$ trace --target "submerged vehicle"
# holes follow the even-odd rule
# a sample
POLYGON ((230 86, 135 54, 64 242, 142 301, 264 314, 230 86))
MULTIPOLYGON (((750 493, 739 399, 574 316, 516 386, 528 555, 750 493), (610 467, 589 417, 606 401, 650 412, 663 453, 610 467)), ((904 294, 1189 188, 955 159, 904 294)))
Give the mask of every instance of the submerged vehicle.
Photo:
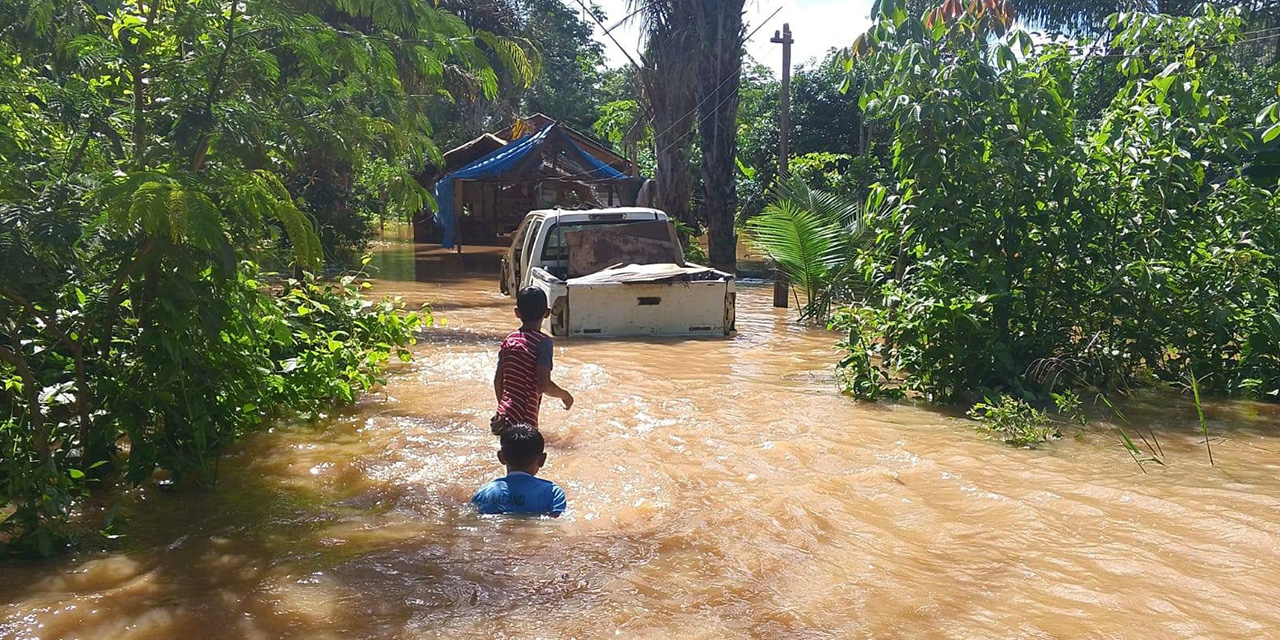
POLYGON ((502 262, 501 291, 509 295, 524 287, 536 287, 546 292, 551 311, 550 330, 555 336, 704 335, 728 335, 734 330, 736 297, 734 275, 686 261, 674 224, 664 212, 655 209, 630 207, 587 210, 535 210, 523 219, 502 262))

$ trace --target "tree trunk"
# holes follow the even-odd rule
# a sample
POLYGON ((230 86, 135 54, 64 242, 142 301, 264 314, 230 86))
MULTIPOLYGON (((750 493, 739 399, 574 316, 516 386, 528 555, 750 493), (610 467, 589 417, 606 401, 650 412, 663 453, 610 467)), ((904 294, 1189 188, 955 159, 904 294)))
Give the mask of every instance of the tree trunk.
POLYGON ((691 160, 691 149, 693 141, 693 124, 696 112, 696 95, 690 88, 693 78, 686 64, 683 72, 679 65, 665 65, 658 61, 659 69, 644 70, 646 96, 652 116, 657 167, 658 207, 674 218, 688 224, 696 223, 690 205, 693 186, 691 160))
MULTIPOLYGON (((661 118, 654 118, 654 130, 670 127, 670 133, 654 138, 657 146, 657 197, 658 207, 675 219, 691 226, 696 226, 696 220, 690 205, 693 188, 693 180, 691 160, 692 132, 692 115, 683 119, 683 123, 670 123, 661 118)), ((691 107, 683 112, 688 113, 691 107)))
POLYGON ((737 206, 735 182, 737 121, 744 30, 742 16, 743 0, 691 0, 694 7, 694 24, 699 36, 701 51, 698 76, 699 98, 699 131, 702 155, 702 173, 704 185, 704 213, 709 232, 709 260, 714 267, 731 271, 736 269, 737 242, 735 225, 737 206))
POLYGON ((655 155, 657 166, 657 206, 674 218, 692 226, 696 222, 690 206, 693 187, 691 160, 692 136, 698 96, 694 86, 697 80, 695 34, 691 32, 689 24, 676 22, 670 13, 663 11, 666 17, 651 24, 644 67, 639 72, 639 82, 654 133, 655 155))

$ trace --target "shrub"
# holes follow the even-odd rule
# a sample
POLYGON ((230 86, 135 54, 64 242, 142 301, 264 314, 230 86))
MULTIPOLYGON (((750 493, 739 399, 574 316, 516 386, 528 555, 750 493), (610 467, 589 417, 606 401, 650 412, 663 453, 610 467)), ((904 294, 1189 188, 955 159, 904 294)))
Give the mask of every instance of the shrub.
POLYGON ((1256 83, 1220 83, 1240 76, 1251 62, 1231 56, 1229 47, 1245 25, 1241 12, 1206 7, 1190 18, 1129 14, 1113 18, 1109 43, 1117 82, 1094 118, 1083 115, 1093 102, 1078 94, 1081 65, 1096 63, 1078 54, 1082 43, 1034 42, 1028 34, 1010 29, 1009 16, 976 3, 970 11, 933 11, 920 18, 908 16, 902 2, 880 2, 877 22, 853 47, 867 76, 863 100, 869 116, 892 132, 894 178, 883 186, 902 200, 883 217, 870 218, 869 243, 852 257, 850 273, 868 293, 855 301, 875 311, 862 317, 849 387, 857 394, 878 389, 888 376, 927 399, 950 402, 989 396, 1045 397, 1058 389, 1082 386, 1122 388, 1152 380, 1178 382, 1194 361, 1203 389, 1275 399, 1280 390, 1280 206, 1276 187, 1245 173, 1248 159, 1264 153, 1261 138, 1280 135, 1270 124, 1280 109, 1263 110, 1260 128, 1234 106, 1259 102, 1230 92, 1256 90, 1256 83))
POLYGON ((1061 434, 1056 424, 1050 421, 1046 412, 1031 407, 1026 401, 1005 395, 1000 397, 995 401, 988 399, 973 405, 968 414, 979 423, 979 428, 1008 444, 1029 448, 1052 439, 1060 438, 1061 434))

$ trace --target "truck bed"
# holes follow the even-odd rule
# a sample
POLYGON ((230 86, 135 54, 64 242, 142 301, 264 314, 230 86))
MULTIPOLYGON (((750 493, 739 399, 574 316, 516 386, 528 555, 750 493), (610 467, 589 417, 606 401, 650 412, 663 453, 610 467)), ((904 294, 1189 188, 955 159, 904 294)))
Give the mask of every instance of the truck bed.
POLYGON ((585 276, 555 283, 564 287, 564 303, 553 312, 552 328, 568 336, 601 336, 643 335, 662 336, 691 335, 726 335, 733 330, 735 296, 732 275, 696 265, 651 264, 647 265, 619 265, 585 276))

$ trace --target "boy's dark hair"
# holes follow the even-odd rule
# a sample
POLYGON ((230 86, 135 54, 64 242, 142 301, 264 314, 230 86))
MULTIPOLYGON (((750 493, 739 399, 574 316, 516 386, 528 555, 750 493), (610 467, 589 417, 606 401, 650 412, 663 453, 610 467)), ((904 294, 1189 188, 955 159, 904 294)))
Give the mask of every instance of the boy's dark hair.
POLYGON ((517 295, 517 309, 520 317, 523 321, 530 322, 540 320, 545 316, 548 310, 548 302, 545 292, 535 287, 528 287, 519 291, 517 295))
POLYGON ((517 423, 507 427, 500 436, 500 446, 506 463, 512 467, 526 467, 535 462, 544 451, 544 439, 540 432, 530 424, 524 423, 517 423))

